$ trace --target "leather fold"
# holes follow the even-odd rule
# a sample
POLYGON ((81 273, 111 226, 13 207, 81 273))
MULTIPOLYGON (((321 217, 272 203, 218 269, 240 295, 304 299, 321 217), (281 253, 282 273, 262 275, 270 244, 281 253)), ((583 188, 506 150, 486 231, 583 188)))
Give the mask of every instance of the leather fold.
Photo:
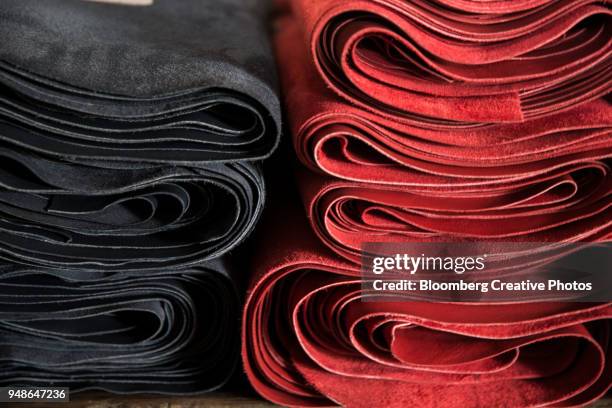
POLYGON ((265 399, 284 406, 309 407, 337 406, 358 407, 384 406, 488 407, 583 406, 603 396, 610 387, 610 321, 612 310, 610 304, 554 303, 495 304, 410 302, 369 302, 361 284, 359 266, 343 259, 325 248, 312 233, 297 201, 286 200, 275 210, 260 234, 278 237, 277 246, 261 245, 253 262, 254 273, 243 315, 242 356, 249 381, 265 399))
POLYGON ((147 7, 67 0, 52 0, 48 2, 10 0, 0 4, 0 120, 0 154, 5 165, 0 166, 0 203, 3 223, 0 241, 0 256, 9 261, 54 268, 137 270, 187 266, 217 257, 237 246, 252 230, 264 206, 265 186, 258 161, 269 156, 280 140, 280 109, 274 60, 266 29, 268 9, 266 1, 217 0, 206 7, 194 0, 160 0, 147 7))
POLYGON ((270 156, 280 141, 281 118, 275 63, 267 28, 269 8, 267 0, 156 0, 141 8, 121 2, 7 0, 0 3, 0 239, 0 386, 69 386, 72 392, 98 390, 121 394, 133 393, 195 395, 217 390, 231 379, 239 362, 239 317, 243 282, 225 256, 249 237, 259 219, 267 196, 260 161, 270 156))
POLYGON ((265 1, 238 2, 230 0, 217 0, 205 7, 195 0, 157 0, 149 7, 136 7, 70 0, 53 0, 46 2, 9 0, 0 5, 0 35, 3 39, 0 49, 0 118, 35 132, 4 128, 0 134, 23 146, 62 158, 68 157, 89 160, 149 162, 200 166, 212 162, 227 162, 262 159, 269 156, 278 143, 280 131, 280 110, 277 93, 274 61, 267 35, 265 1))
POLYGON ((217 260, 179 272, 170 270, 142 275, 96 273, 76 270, 69 273, 64 271, 4 265, 0 268, 0 381, 3 386, 39 386, 46 384, 70 388, 72 392, 87 390, 101 390, 115 393, 194 394, 217 389, 228 381, 237 364, 238 330, 238 295, 227 261, 217 260))
POLYGON ((564 0, 513 2, 400 1, 396 0, 351 1, 331 0, 319 1, 297 0, 292 2, 293 11, 304 33, 304 38, 318 71, 329 87, 349 101, 394 120, 427 128, 441 126, 451 127, 479 123, 510 123, 549 115, 606 95, 610 90, 610 7, 605 1, 593 0, 570 1, 564 0))

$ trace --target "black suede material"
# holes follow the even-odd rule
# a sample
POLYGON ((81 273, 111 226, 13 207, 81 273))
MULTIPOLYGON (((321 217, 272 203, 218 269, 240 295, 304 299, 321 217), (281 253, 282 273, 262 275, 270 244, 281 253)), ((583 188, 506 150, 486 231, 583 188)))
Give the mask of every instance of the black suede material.
POLYGON ((151 7, 138 7, 74 0, 0 0, 0 262, 0 311, 0 385, 68 386, 73 391, 95 389, 121 393, 193 394, 211 391, 226 383, 239 359, 238 336, 241 278, 231 273, 223 255, 240 244, 251 233, 264 207, 265 187, 259 160, 268 157, 279 142, 281 123, 274 61, 267 33, 268 3, 264 0, 155 0, 151 7))
POLYGON ((57 386, 70 387, 72 392, 94 389, 122 393, 192 394, 214 390, 228 381, 238 362, 238 327, 239 305, 237 294, 225 262, 219 260, 186 270, 182 273, 139 275, 57 271, 6 266, 0 268, 0 386, 57 386))
POLYGON ((140 7, 72 0, 9 0, 0 2, 0 145, 0 187, 0 255, 7 260, 35 266, 97 270, 139 270, 186 266, 221 255, 240 243, 252 230, 264 205, 265 187, 259 166, 250 162, 268 156, 279 142, 280 116, 274 65, 266 25, 269 4, 264 0, 156 0, 152 6, 140 7))
POLYGON ((192 265, 219 256, 240 243, 253 228, 262 210, 265 191, 260 167, 249 163, 219 163, 200 168, 131 163, 110 167, 54 160, 17 148, 9 148, 0 144, 0 184, 5 188, 0 193, 0 255, 13 262, 57 268, 75 268, 91 270, 141 270, 192 265))
POLYGON ((280 128, 280 110, 276 85, 276 74, 266 26, 268 5, 266 0, 156 0, 152 6, 140 7, 72 0, 3 0, 0 5, 0 117, 39 132, 36 137, 5 129, 0 132, 1 137, 59 157, 105 160, 140 161, 198 166, 213 162, 261 159, 267 157, 278 143, 280 128))

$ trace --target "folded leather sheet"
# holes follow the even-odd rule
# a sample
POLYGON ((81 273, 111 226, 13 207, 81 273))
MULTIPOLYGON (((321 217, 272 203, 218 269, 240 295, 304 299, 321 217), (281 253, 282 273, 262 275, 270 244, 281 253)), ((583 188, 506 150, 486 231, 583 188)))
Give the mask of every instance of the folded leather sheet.
POLYGON ((0 204, 3 219, 0 237, 0 256, 11 261, 57 268, 136 270, 188 265, 219 256, 239 244, 253 228, 262 209, 265 196, 264 182, 258 165, 249 162, 267 157, 277 145, 280 133, 280 110, 276 86, 275 65, 266 27, 267 1, 214 0, 205 7, 197 0, 157 0, 147 7, 73 0, 9 0, 0 3, 0 150, 2 154, 0 204))
POLYGON ((601 0, 470 1, 456 0, 416 1, 384 0, 361 1, 327 0, 314 2, 307 0, 292 0, 292 5, 317 68, 329 87, 349 101, 396 121, 431 128, 463 126, 484 123, 518 122, 566 110, 585 102, 599 98, 609 92, 612 75, 610 26, 612 19, 609 4, 601 0))
POLYGON ((58 268, 117 270, 140 270, 190 265, 216 257, 234 247, 250 233, 259 218, 262 209, 265 192, 260 167, 249 163, 213 164, 200 168, 134 163, 108 167, 100 163, 83 164, 53 160, 19 149, 0 146, 0 179, 3 189, 0 193, 0 210, 3 215, 0 237, 0 253, 3 258, 14 262, 58 268))
POLYGON ((253 263, 255 271, 244 313, 242 356, 250 381, 263 397, 286 406, 494 407, 583 406, 605 395, 612 383, 610 356, 611 304, 549 303, 494 304, 394 302, 368 302, 358 267, 364 242, 408 243, 413 242, 575 242, 612 240, 612 108, 604 96, 610 89, 610 11, 606 2, 558 1, 321 1, 291 0, 293 16, 280 18, 276 39, 285 103, 297 156, 311 170, 297 169, 297 180, 307 219, 288 203, 272 210, 261 234, 277 237, 273 246, 262 244, 253 263))
POLYGON ((226 262, 219 260, 179 272, 142 275, 108 274, 77 271, 70 272, 3 265, 0 269, 0 386, 54 386, 70 387, 72 392, 92 389, 123 393, 193 394, 214 390, 227 382, 238 361, 238 296, 226 262))
POLYGON ((271 401, 286 406, 406 407, 412 406, 459 407, 488 407, 575 406, 584 405, 604 395, 612 382, 610 351, 610 321, 612 308, 611 304, 535 303, 497 305, 402 302, 365 302, 357 265, 344 261, 322 246, 311 233, 298 205, 284 202, 284 206, 276 208, 260 232, 265 236, 276 236, 276 245, 263 244, 253 262, 254 274, 244 313, 242 355, 248 377, 258 392, 271 401))
POLYGON ((543 242, 603 241, 612 238, 612 106, 604 99, 593 100, 568 111, 519 123, 491 125, 460 129, 425 129, 397 122, 344 101, 327 89, 309 61, 306 50, 295 46, 299 41, 299 28, 292 19, 281 20, 276 40, 277 54, 289 66, 280 73, 297 157, 312 170, 323 172, 341 179, 326 178, 309 171, 299 171, 298 181, 309 218, 318 237, 334 251, 358 263, 363 242, 445 242, 480 239, 490 241, 500 240, 543 242))
POLYGON ((425 186, 409 187, 391 187, 337 180, 321 176, 302 170, 298 172, 298 182, 309 219, 316 234, 322 241, 340 255, 357 263, 361 261, 362 244, 368 242, 454 242, 480 240, 491 242, 602 242, 612 240, 612 175, 609 163, 586 163, 580 171, 558 174, 553 172, 540 180, 526 180, 522 183, 490 189, 471 186, 450 188, 425 186))
POLYGON ((279 141, 280 117, 274 62, 267 34, 266 19, 268 9, 266 0, 216 0, 207 2, 204 7, 199 0, 155 0, 151 6, 142 7, 75 0, 7 0, 0 3, 0 138, 58 157, 199 165, 210 162, 260 159, 268 156, 279 141))
POLYGON ((426 129, 401 123, 346 102, 326 87, 309 58, 306 48, 295 47, 300 43, 300 30, 293 19, 284 19, 276 37, 276 52, 287 67, 281 72, 285 103, 295 149, 300 160, 311 169, 347 180, 416 187, 427 185, 464 187, 469 186, 484 189, 530 180, 548 178, 552 172, 569 174, 612 157, 612 104, 604 99, 598 99, 575 107, 565 112, 519 123, 490 125, 459 129, 426 129))

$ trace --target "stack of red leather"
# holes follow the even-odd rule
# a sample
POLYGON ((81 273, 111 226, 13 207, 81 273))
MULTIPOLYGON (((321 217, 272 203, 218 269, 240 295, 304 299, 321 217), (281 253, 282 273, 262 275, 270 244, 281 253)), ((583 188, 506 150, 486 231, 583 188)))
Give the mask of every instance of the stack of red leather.
POLYGON ((434 407, 438 408, 483 407, 581 406, 600 398, 610 387, 612 376, 609 320, 612 316, 612 308, 609 304, 535 303, 495 305, 406 302, 365 302, 359 272, 359 266, 332 253, 315 238, 298 206, 280 206, 271 210, 263 224, 261 245, 254 260, 255 272, 244 312, 242 346, 242 357, 250 382, 263 397, 282 406, 320 407, 338 405, 353 407, 434 407))
POLYGON ((612 73, 610 65, 610 10, 605 1, 591 0, 370 0, 362 1, 328 0, 319 1, 293 0, 293 14, 308 44, 312 59, 322 77, 331 88, 346 99, 364 108, 400 122, 434 126, 459 126, 479 122, 495 123, 519 121, 545 116, 600 97, 608 92, 612 73))
POLYGON ((467 304, 363 302, 359 275, 360 248, 364 242, 449 242, 469 240, 555 242, 612 241, 612 106, 606 96, 612 87, 612 19, 610 7, 604 1, 534 0, 294 0, 278 24, 276 42, 287 113, 298 158, 310 169, 298 169, 297 179, 310 226, 306 227, 297 210, 269 222, 267 236, 279 237, 260 249, 256 275, 245 311, 243 357, 250 380, 262 395, 278 404, 296 406, 362 406, 509 407, 583 405, 603 395, 612 385, 609 343, 612 308, 609 304, 537 303, 492 306, 467 304))

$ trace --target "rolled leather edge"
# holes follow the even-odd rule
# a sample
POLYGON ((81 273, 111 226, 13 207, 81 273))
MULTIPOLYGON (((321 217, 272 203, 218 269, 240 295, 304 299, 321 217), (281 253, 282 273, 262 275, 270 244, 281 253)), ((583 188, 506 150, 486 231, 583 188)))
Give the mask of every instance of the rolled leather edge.
MULTIPOLYGON (((0 16, 5 23, 0 29, 5 40, 0 48, 0 81, 17 93, 30 98, 53 117, 53 109, 62 111, 51 125, 38 114, 23 116, 23 111, 9 109, 9 118, 34 127, 52 142, 41 145, 52 154, 93 159, 144 161, 199 165, 210 162, 265 159, 278 147, 281 118, 276 79, 276 71, 265 24, 268 10, 266 1, 258 0, 239 4, 231 0, 220 0, 214 7, 200 8, 197 2, 184 0, 179 3, 166 0, 156 1, 153 6, 140 8, 79 1, 52 0, 43 4, 38 2, 5 2, 0 7, 0 16), (180 158, 180 150, 190 149, 185 140, 172 135, 173 144, 151 143, 149 157, 141 151, 122 149, 112 144, 122 142, 115 126, 133 123, 140 134, 155 123, 147 124, 147 118, 156 117, 172 121, 179 111, 185 111, 185 118, 177 117, 173 123, 185 132, 184 121, 194 123, 193 105, 196 100, 216 97, 236 98, 258 112, 263 130, 251 151, 222 153, 205 139, 194 141, 206 145, 201 155, 180 158), (102 120, 120 119, 112 127, 98 129, 116 137, 103 145, 94 123, 93 128, 84 127, 77 118, 84 114, 102 120), (75 115, 65 123, 68 111, 75 115), (71 15, 69 24, 64 21, 67 15, 71 15), (87 144, 92 141, 99 143, 93 147, 87 144), (172 151, 175 157, 169 157, 168 151, 172 151)), ((204 121, 204 125, 214 128, 217 124, 204 121)), ((32 148, 40 148, 36 141, 30 141, 32 148)), ((231 132, 225 135, 229 142, 234 137, 231 132)), ((124 131, 125 138, 130 139, 133 135, 124 131)), ((155 141, 155 132, 148 133, 155 141)))
POLYGON ((522 179, 550 172, 561 167, 612 158, 612 106, 604 99, 599 99, 559 114, 512 124, 475 126, 451 129, 426 129, 401 123, 348 103, 328 89, 307 57, 307 50, 299 45, 299 30, 293 21, 284 20, 275 37, 276 48, 280 59, 286 62, 286 68, 281 70, 285 106, 292 135, 294 148, 300 161, 314 171, 357 182, 417 187, 421 184, 442 185, 492 184, 497 181, 522 179))
POLYGON ((151 394, 192 395, 213 391, 226 384, 234 372, 238 361, 239 336, 238 332, 240 303, 232 265, 225 259, 219 259, 183 270, 161 270, 144 276, 140 274, 58 270, 33 268, 5 264, 0 267, 0 301, 3 305, 0 315, 0 386, 42 386, 69 387, 72 392, 98 390, 121 394, 147 393, 151 394))
MULTIPOLYGON (((492 80, 494 91, 492 95, 467 98, 461 97, 439 98, 434 95, 425 95, 429 85, 419 78, 412 80, 422 87, 415 91, 391 84, 381 84, 374 74, 367 78, 350 58, 358 42, 366 36, 369 28, 375 35, 383 32, 395 40, 409 36, 413 44, 409 52, 419 53, 422 48, 430 48, 420 54, 430 56, 438 48, 443 50, 443 56, 435 55, 417 67, 426 71, 439 59, 466 64, 466 71, 495 62, 508 60, 514 57, 525 55, 556 39, 581 20, 599 13, 609 20, 610 10, 595 1, 592 6, 584 6, 583 14, 567 11, 558 27, 553 24, 545 27, 541 24, 528 32, 527 39, 520 37, 516 45, 511 41, 500 41, 488 47, 480 47, 480 39, 458 51, 446 36, 456 34, 453 29, 441 33, 439 39, 429 31, 435 25, 417 13, 411 17, 409 11, 414 5, 391 1, 361 2, 346 2, 331 0, 314 3, 296 0, 291 3, 320 74, 334 91, 351 102, 399 121, 424 127, 451 126, 463 127, 467 124, 519 122, 527 118, 539 117, 566 110, 577 105, 606 95, 609 91, 609 71, 605 66, 610 57, 605 43, 587 64, 579 69, 571 70, 578 58, 570 60, 563 69, 569 73, 561 84, 554 70, 542 86, 542 78, 527 80, 502 92, 496 88, 498 79, 492 80), (558 93, 563 86, 569 90, 563 94, 572 96, 567 100, 559 100, 558 93), (528 86, 533 86, 537 90, 534 97, 528 86), (499 53, 493 48, 500 44, 502 49, 499 53), (329 44, 331 38, 341 44, 329 44), (338 33, 342 29, 347 31, 346 36, 338 33), (356 28, 351 29, 349 25, 355 21, 356 28), (467 60, 458 59, 459 54, 467 60), (575 83, 583 85, 574 87, 575 83)), ((599 31, 601 35, 606 30, 603 23, 599 31)), ((442 83, 443 88, 448 84, 432 81, 430 85, 442 83)), ((363 57, 362 68, 368 64, 363 57)))
POLYGON ((3 147, 0 152, 5 164, 0 166, 0 205, 7 218, 0 239, 0 255, 7 261, 62 269, 67 268, 102 270, 142 270, 191 265, 220 256, 242 242, 255 227, 264 206, 265 185, 259 164, 246 163, 210 164, 202 168, 124 163, 87 163, 59 161, 22 149, 3 147))
POLYGON ((540 206, 530 206, 529 202, 547 192, 550 187, 548 180, 520 180, 527 184, 513 186, 501 195, 493 189, 463 188, 429 190, 429 186, 390 186, 341 180, 316 174, 298 166, 296 173, 303 204, 313 231, 324 244, 343 257, 357 264, 361 260, 360 251, 363 243, 384 240, 391 242, 457 242, 475 240, 494 242, 606 242, 612 239, 612 198, 609 188, 612 178, 608 161, 588 162, 582 167, 557 174, 551 172, 553 186, 560 186, 569 180, 573 189, 571 194, 561 200, 547 200, 540 206), (581 183, 578 176, 583 169, 592 169, 595 176, 581 183), (520 198, 524 192, 530 193, 520 198))
MULTIPOLYGON (((531 303, 518 308, 514 305, 466 305, 443 303, 436 304, 415 302, 365 303, 358 300, 347 314, 338 313, 338 321, 320 315, 323 305, 315 301, 329 302, 326 307, 347 305, 353 297, 330 298, 333 291, 345 284, 360 290, 359 267, 340 258, 322 246, 312 233, 297 201, 290 197, 278 200, 262 222, 261 236, 277 237, 275 243, 261 239, 253 263, 254 270, 243 313, 242 334, 242 359, 248 378, 258 393, 268 400, 284 406, 307 407, 335 406, 368 407, 384 401, 389 407, 418 406, 451 406, 459 400, 467 406, 531 406, 551 404, 583 405, 602 397, 610 387, 609 321, 612 311, 609 304, 531 303), (466 340, 478 343, 514 341, 522 342, 520 347, 529 347, 530 342, 555 342, 554 338, 567 339, 568 355, 573 353, 573 338, 584 340, 590 356, 576 354, 576 361, 589 362, 577 370, 563 362, 550 373, 554 379, 543 378, 544 383, 538 388, 537 368, 524 379, 524 393, 513 393, 512 386, 495 388, 494 378, 482 373, 482 383, 478 382, 478 369, 473 367, 475 375, 456 374, 463 368, 432 361, 430 367, 412 365, 407 370, 407 383, 401 382, 402 372, 362 354, 364 350, 353 348, 357 338, 340 336, 337 330, 348 329, 350 322, 343 321, 358 312, 360 307, 365 312, 398 319, 400 325, 420 326, 425 332, 417 336, 438 334, 459 340, 458 347, 466 340), (479 390, 486 385, 486 402, 479 390), (309 315, 297 308, 312 309, 309 315), (318 341, 326 344, 316 351, 318 341), (413 306, 415 315, 406 311, 413 306), (301 296, 308 293, 307 301, 301 296), (406 323, 401 317, 405 313, 406 323)), ((511 364, 498 369, 510 369, 511 364)), ((500 382, 505 382, 500 370, 500 382)))

